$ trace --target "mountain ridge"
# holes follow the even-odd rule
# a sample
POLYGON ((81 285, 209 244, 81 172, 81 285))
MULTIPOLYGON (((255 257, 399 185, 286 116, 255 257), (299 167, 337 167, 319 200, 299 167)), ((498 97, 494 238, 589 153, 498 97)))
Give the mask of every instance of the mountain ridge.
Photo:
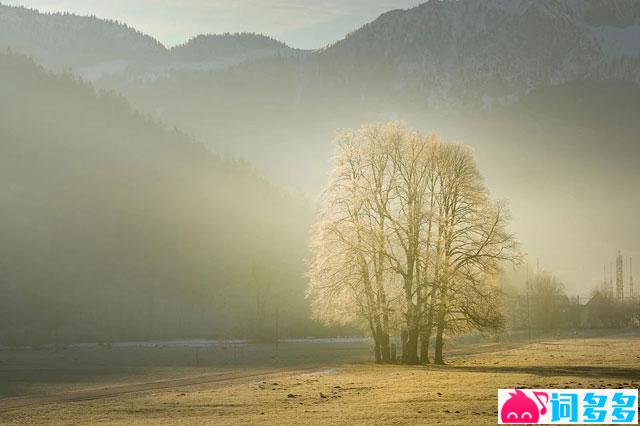
POLYGON ((168 49, 156 40, 117 22, 66 14, 43 15, 37 11, 0 5, 0 44, 34 56, 37 61, 58 69, 68 67, 84 78, 93 81, 112 77, 130 80, 156 80, 181 72, 217 72, 266 60, 285 60, 301 63, 300 72, 311 70, 319 75, 301 76, 305 80, 312 79, 311 85, 357 85, 366 93, 372 87, 386 91, 385 96, 397 94, 409 95, 435 107, 448 107, 462 100, 482 108, 509 103, 536 87, 560 84, 577 80, 619 80, 640 83, 640 5, 632 0, 485 0, 431 0, 409 9, 389 11, 325 48, 314 51, 300 51, 267 36, 250 33, 195 36, 184 44, 168 49), (90 58, 103 51, 102 58, 91 63, 90 58), (77 58, 59 52, 79 52, 77 58), (59 30, 67 36, 59 38, 59 30), (29 38, 26 33, 38 35, 29 38))
POLYGON ((325 70, 339 79, 358 80, 360 85, 385 86, 390 90, 416 94, 430 103, 446 103, 451 95, 457 99, 472 96, 480 100, 484 97, 490 97, 504 103, 537 87, 560 84, 576 80, 622 80, 640 84, 640 9, 637 2, 623 0, 607 3, 596 0, 579 2, 572 0, 546 0, 538 2, 530 0, 440 1, 432 0, 411 9, 388 12, 322 51, 325 70), (594 20, 591 15, 605 7, 613 9, 608 19, 594 20), (624 46, 620 43, 625 36, 629 39, 624 46), (386 76, 386 80, 380 80, 379 74, 386 76))
POLYGON ((271 55, 287 54, 296 50, 266 35, 251 33, 243 33, 212 35, 199 35, 182 44, 168 48, 153 37, 115 20, 101 19, 94 16, 83 16, 70 13, 44 13, 20 6, 8 6, 0 3, 0 50, 9 49, 30 56, 42 65, 55 72, 69 69, 86 80, 94 81, 115 76, 122 76, 129 79, 154 79, 176 70, 191 70, 198 71, 223 69, 244 62, 271 55))

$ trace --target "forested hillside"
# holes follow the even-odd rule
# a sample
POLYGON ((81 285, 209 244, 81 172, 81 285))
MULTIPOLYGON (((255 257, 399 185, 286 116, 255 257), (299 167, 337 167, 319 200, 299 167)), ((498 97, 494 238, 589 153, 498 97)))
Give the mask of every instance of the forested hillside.
POLYGON ((285 52, 292 49, 280 42, 272 38, 266 36, 249 33, 239 33, 241 34, 201 35, 192 38, 186 43, 174 47, 170 49, 174 61, 180 61, 188 63, 199 62, 205 62, 225 58, 232 58, 238 56, 242 56, 274 54, 280 51, 285 52))
POLYGON ((68 76, 53 76, 22 56, 0 54, 0 202, 0 343, 14 344, 34 342, 189 337, 226 337, 269 338, 273 333, 274 315, 279 309, 280 335, 312 334, 303 296, 302 266, 309 216, 305 204, 260 178, 246 164, 217 157, 176 131, 167 131, 153 121, 133 112, 121 97, 96 91, 68 76))
POLYGON ((78 16, 73 14, 42 14, 36 11, 20 7, 11 7, 0 4, 0 48, 4 49, 8 47, 15 51, 30 55, 40 63, 56 71, 70 69, 96 74, 122 73, 132 62, 154 62, 167 53, 166 48, 155 39, 123 24, 91 17, 78 16))
POLYGON ((117 21, 100 19, 94 16, 80 16, 68 13, 44 13, 22 7, 5 6, 0 3, 0 50, 8 48, 30 56, 46 68, 57 72, 69 69, 86 80, 92 81, 114 77, 121 81, 132 79, 148 81, 165 76, 177 70, 218 70, 260 58, 293 54, 295 50, 269 37, 252 33, 209 35, 198 35, 185 43, 169 49, 154 38, 117 21))
POLYGON ((580 80, 640 82, 640 4, 632 0, 489 0, 483 1, 464 0, 460 1, 427 1, 414 8, 388 12, 321 52, 318 59, 322 76, 332 77, 335 84, 370 90, 374 88, 390 96, 399 93, 423 104, 439 108, 458 109, 462 106, 486 108, 512 103, 533 89, 580 80))

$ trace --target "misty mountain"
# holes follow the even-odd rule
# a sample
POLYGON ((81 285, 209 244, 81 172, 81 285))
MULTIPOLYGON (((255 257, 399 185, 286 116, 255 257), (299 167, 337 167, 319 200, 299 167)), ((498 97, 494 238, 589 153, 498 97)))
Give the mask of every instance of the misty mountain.
POLYGON ((640 6, 633 0, 600 1, 546 0, 499 0, 463 1, 430 1, 412 9, 390 11, 327 48, 312 52, 292 51, 285 55, 268 56, 211 72, 176 69, 160 78, 144 81, 114 77, 102 80, 97 84, 120 91, 137 107, 188 132, 215 150, 235 153, 284 174, 289 169, 280 163, 278 151, 291 149, 302 153, 304 159, 328 153, 327 141, 336 128, 356 125, 365 120, 374 121, 406 117, 406 112, 429 111, 431 115, 474 114, 516 104, 533 91, 583 82, 616 86, 622 84, 634 87, 640 83, 640 6), (240 124, 248 116, 254 123, 253 127, 240 124), (279 122, 287 119, 286 130, 279 122), (265 153, 265 146, 276 148, 265 153))
MULTIPOLYGON (((214 72, 192 72, 181 70, 152 81, 123 81, 117 77, 98 83, 120 91, 138 108, 191 134, 216 151, 234 153, 255 162, 272 176, 287 184, 293 182, 307 189, 317 190, 324 179, 324 168, 320 166, 314 174, 304 164, 318 164, 318 158, 328 158, 332 134, 338 128, 356 126, 363 122, 421 117, 415 126, 431 123, 433 130, 447 127, 444 122, 456 122, 456 127, 466 129, 481 115, 485 120, 503 122, 501 116, 510 108, 525 113, 530 110, 528 97, 535 95, 539 106, 542 92, 550 109, 558 99, 574 91, 562 88, 582 87, 586 91, 596 90, 605 98, 598 99, 587 94, 585 102, 594 104, 603 101, 612 107, 604 114, 619 112, 621 131, 636 128, 617 99, 627 88, 634 94, 640 81, 640 6, 633 0, 600 1, 546 0, 496 0, 462 1, 430 1, 412 9, 391 11, 350 34, 345 39, 318 51, 263 58, 214 72), (298 161, 282 163, 292 154, 298 161), (295 176, 305 175, 305 182, 295 176), (252 126, 242 125, 250 119, 252 126)), ((574 113, 575 128, 595 128, 593 118, 574 113)), ((540 125, 551 128, 561 122, 561 116, 540 125)), ((545 140, 531 142, 542 149, 550 148, 545 140)), ((477 136, 470 131, 471 139, 466 142, 476 145, 477 136)))
POLYGON ((234 65, 253 62, 258 59, 288 58, 299 66, 300 78, 321 89, 355 90, 366 95, 371 90, 395 97, 401 94, 427 105, 454 108, 461 100, 485 108, 498 104, 508 104, 534 88, 582 80, 640 82, 640 6, 634 0, 498 0, 429 1, 415 8, 388 12, 327 48, 312 52, 297 51, 269 37, 253 34, 200 35, 182 45, 167 49, 153 38, 117 22, 66 14, 44 14, 23 8, 0 6, 0 45, 32 56, 40 63, 55 70, 67 67, 87 79, 94 80, 115 75, 128 79, 154 79, 181 70, 203 71, 224 70, 234 65))
POLYGON ((54 71, 70 69, 76 74, 90 81, 116 76, 123 79, 154 79, 176 70, 214 70, 269 56, 290 54, 295 51, 282 43, 265 36, 250 33, 215 35, 200 35, 181 45, 168 49, 155 39, 119 22, 65 13, 46 14, 26 8, 0 5, 0 50, 10 49, 30 56, 43 66, 54 71))
POLYGON ((226 337, 268 338, 272 333, 274 310, 280 309, 280 335, 312 333, 303 294, 302 265, 310 216, 304 203, 259 177, 244 163, 217 157, 179 132, 169 131, 150 119, 132 111, 125 100, 113 94, 98 92, 68 76, 54 76, 25 58, 11 54, 0 54, 0 270, 0 343, 188 337, 226 337))
POLYGON ((415 8, 388 12, 318 54, 321 75, 333 77, 338 84, 358 85, 363 91, 376 86, 389 93, 408 94, 429 105, 450 105, 462 99, 484 107, 511 102, 534 88, 582 80, 640 82, 640 4, 632 0, 498 0, 429 1, 415 8))
POLYGON ((56 71, 71 69, 78 74, 88 76, 121 73, 134 63, 141 62, 155 62, 168 54, 166 48, 153 38, 123 24, 113 21, 102 20, 95 17, 86 17, 69 14, 42 14, 36 11, 20 7, 8 7, 0 4, 0 49, 5 50, 9 48, 14 51, 26 54, 48 68, 56 71))

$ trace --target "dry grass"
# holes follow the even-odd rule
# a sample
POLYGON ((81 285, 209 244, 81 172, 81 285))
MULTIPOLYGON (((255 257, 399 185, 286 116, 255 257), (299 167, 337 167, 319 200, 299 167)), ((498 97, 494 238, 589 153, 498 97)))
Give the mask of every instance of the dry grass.
POLYGON ((584 388, 599 387, 640 387, 640 337, 630 337, 604 339, 570 339, 540 342, 487 354, 480 354, 457 358, 444 367, 377 366, 369 364, 350 364, 326 367, 311 373, 284 373, 263 377, 159 391, 130 394, 107 399, 10 410, 0 414, 0 422, 25 424, 263 424, 497 424, 496 398, 497 388, 525 387, 584 388))

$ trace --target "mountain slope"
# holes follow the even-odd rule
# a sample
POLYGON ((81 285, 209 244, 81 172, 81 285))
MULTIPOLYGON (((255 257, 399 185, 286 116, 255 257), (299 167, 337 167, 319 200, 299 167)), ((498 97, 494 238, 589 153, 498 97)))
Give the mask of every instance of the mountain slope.
MULTIPOLYGON (((123 92, 137 107, 192 133, 197 139, 221 152, 232 152, 254 161, 282 181, 302 183, 292 175, 303 173, 308 180, 306 187, 318 188, 324 176, 322 168, 316 174, 304 173, 302 164, 327 157, 332 133, 336 128, 357 125, 361 122, 403 118, 428 111, 431 116, 477 114, 511 105, 516 108, 520 101, 532 92, 589 81, 596 85, 627 85, 633 90, 640 80, 640 6, 636 0, 563 0, 460 0, 456 1, 430 1, 412 9, 389 12, 354 32, 341 41, 319 52, 300 52, 284 57, 269 57, 216 72, 196 72, 178 71, 152 82, 102 82, 123 92), (284 164, 285 154, 297 157, 291 164, 284 164), (242 124, 250 116, 252 127, 242 124)), ((605 96, 616 96, 617 90, 604 90, 605 96)))
POLYGON ((216 157, 181 134, 166 131, 157 124, 131 111, 123 99, 93 89, 67 77, 55 77, 22 57, 0 53, 0 269, 0 343, 190 337, 264 337, 262 326, 271 327, 276 298, 289 308, 279 314, 283 335, 310 332, 303 292, 305 286, 300 277, 309 217, 304 205, 255 175, 246 165, 216 157), (264 306, 258 317, 255 309, 257 297, 264 306))
POLYGON ((166 54, 166 49, 156 40, 132 28, 114 21, 107 21, 93 17, 82 17, 71 14, 43 14, 26 8, 4 6, 0 4, 0 50, 8 48, 14 51, 27 54, 53 70, 72 69, 82 74, 96 73, 100 68, 105 73, 119 73, 126 69, 131 63, 141 61, 154 62, 166 54))
POLYGON ((462 100, 467 105, 486 108, 509 103, 535 88, 581 80, 640 82, 640 6, 635 0, 457 0, 438 1, 433 0, 411 9, 388 12, 325 49, 303 54, 271 38, 254 34, 201 35, 180 46, 168 50, 154 39, 118 23, 66 14, 47 15, 22 8, 0 6, 0 45, 33 56, 38 62, 53 69, 69 67, 89 81, 103 78, 145 80, 170 77, 177 72, 226 70, 239 64, 251 67, 262 59, 279 61, 283 58, 298 68, 307 90, 355 91, 365 96, 397 97, 405 96, 435 107, 456 108, 462 100))
POLYGON ((32 57, 39 63, 54 71, 70 69, 76 74, 90 81, 115 77, 122 79, 155 79, 173 70, 215 70, 264 57, 289 54, 295 50, 269 37, 249 33, 199 36, 182 45, 169 49, 153 38, 119 22, 69 14, 45 14, 26 8, 0 5, 0 50, 9 49, 32 57))
POLYGON ((474 101, 485 107, 495 103, 507 103, 535 88, 580 80, 618 80, 640 83, 640 4, 632 0, 618 0, 606 2, 599 0, 488 0, 484 1, 462 0, 457 1, 429 1, 413 9, 389 12, 328 48, 320 54, 322 73, 333 76, 341 82, 366 88, 381 87, 393 92, 411 94, 433 104, 454 103, 461 99, 474 101))

